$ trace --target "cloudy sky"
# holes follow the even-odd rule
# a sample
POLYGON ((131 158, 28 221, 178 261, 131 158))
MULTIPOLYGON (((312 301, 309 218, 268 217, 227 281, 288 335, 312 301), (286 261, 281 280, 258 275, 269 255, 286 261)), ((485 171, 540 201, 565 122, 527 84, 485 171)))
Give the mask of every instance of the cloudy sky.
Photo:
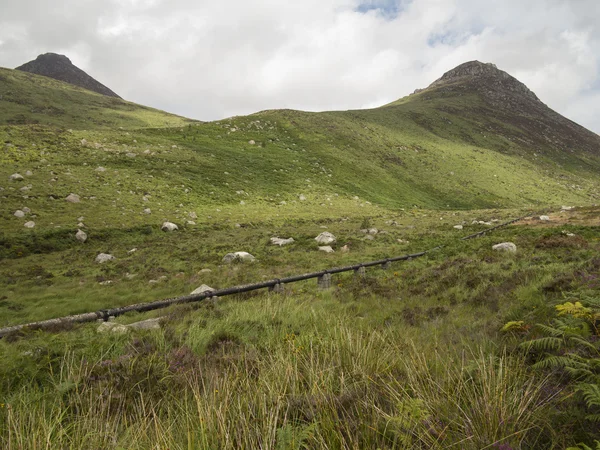
POLYGON ((424 87, 460 63, 475 59, 496 64, 528 85, 550 107, 600 134, 600 0, 305 0, 285 3, 279 0, 6 0, 0 1, 0 66, 13 68, 46 52, 66 54, 72 62, 126 99, 201 120, 211 120, 273 108, 291 108, 309 110, 354 109, 382 105, 424 87))

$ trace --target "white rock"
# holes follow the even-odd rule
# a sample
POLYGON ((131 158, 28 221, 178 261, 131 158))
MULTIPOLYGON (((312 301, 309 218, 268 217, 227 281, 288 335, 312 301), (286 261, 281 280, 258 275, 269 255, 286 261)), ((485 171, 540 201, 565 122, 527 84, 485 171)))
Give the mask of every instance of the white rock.
POLYGON ((12 180, 15 181, 19 181, 24 179, 25 178, 21 175, 17 173, 15 173, 10 176, 11 181, 12 180))
POLYGON ((89 143, 88 142, 86 139, 82 139, 81 141, 81 145, 84 146, 85 146, 89 143))
POLYGON ((373 240, 375 239, 374 235, 368 234, 363 238, 366 240, 373 240))
POLYGON ((116 259, 113 255, 109 254, 102 253, 98 254, 94 261, 101 264, 104 263, 108 261, 111 261, 116 259))
POLYGON ((138 155, 135 154, 137 153, 130 152, 126 153, 126 156, 130 158, 134 158, 138 155))
POLYGON ((112 332, 110 333, 120 334, 124 334, 128 332, 128 328, 125 325, 119 324, 112 322, 103 322, 97 327, 97 332, 101 333, 112 332))
POLYGON ((105 172, 106 170, 107 169, 101 166, 98 167, 94 170, 97 172, 105 172))
POLYGON ((254 140, 250 140, 248 143, 251 145, 255 145, 255 141, 254 140))
POLYGON ((86 225, 82 222, 80 222, 76 225, 80 228, 86 227, 84 226, 86 225))
POLYGON ((300 195, 299 196, 299 200, 301 201, 305 201, 306 199, 306 197, 302 194, 300 195))
POLYGON ((136 322, 126 325, 127 329, 150 330, 155 329, 160 329, 160 322, 162 318, 153 318, 145 320, 136 322))
POLYGON ((270 240, 273 245, 277 245, 282 246, 290 244, 294 242, 294 239, 292 238, 286 238, 288 239, 276 237, 272 237, 270 240))
POLYGON ((212 273, 212 270, 207 268, 204 268, 202 269, 197 273, 200 274, 212 273))
POLYGON ((137 248, 133 248, 131 249, 126 253, 131 254, 132 254, 136 252, 137 250, 137 248))
POLYGON ((454 229, 461 230, 463 229, 463 225, 459 225, 461 224, 453 226, 454 229))
POLYGON ((331 244, 336 242, 336 238, 332 233, 328 232, 322 232, 314 239, 316 240, 318 244, 331 244))
POLYGON ((517 250, 517 248, 515 244, 511 242, 503 242, 505 243, 500 243, 492 246, 492 249, 498 251, 503 251, 515 253, 517 250))
POLYGON ((372 235, 375 235, 380 231, 376 228, 372 228, 368 230, 368 233, 372 235))
POLYGON ((64 199, 68 202, 73 203, 78 203, 80 202, 80 198, 78 195, 71 193, 64 199))
POLYGON ((334 251, 332 247, 330 246, 320 246, 318 247, 319 251, 322 251, 328 253, 333 253, 334 251))
POLYGON ((26 177, 27 176, 33 176, 33 175, 32 171, 28 170, 25 172, 26 177))
POLYGON ((24 226, 27 228, 34 228, 35 226, 35 222, 33 221, 29 221, 24 224, 24 226))
POLYGON ((87 240, 87 234, 81 230, 79 228, 77 232, 75 235, 76 239, 81 242, 83 243, 84 242, 87 240))
POLYGON ((99 282, 99 284, 104 286, 109 285, 111 285, 113 282, 111 280, 107 280, 105 281, 99 282))
POLYGON ((25 212, 21 210, 17 210, 14 212, 14 216, 20 218, 26 217, 25 216, 25 212))
POLYGON ((564 206, 564 204, 561 208, 562 211, 569 211, 573 209, 575 207, 571 206, 564 206))
POLYGON ((348 245, 344 245, 340 250, 344 253, 348 253, 350 250, 349 246, 348 245))
POLYGON ((249 253, 247 252, 235 252, 233 253, 228 253, 228 254, 224 256, 223 261, 225 263, 230 263, 234 261, 252 262, 255 261, 255 257, 249 253))
POLYGON ((150 208, 146 208, 143 210, 144 214, 151 214, 151 210, 150 208))
POLYGON ((204 294, 202 293, 214 291, 216 290, 206 284, 202 284, 201 286, 197 288, 189 294, 191 295, 204 294))
POLYGON ((31 213, 31 209, 27 207, 23 207, 22 210, 25 214, 29 214, 31 213))
POLYGON ((539 218, 540 221, 550 221, 550 217, 546 215, 541 215, 539 218))
POLYGON ((187 225, 191 225, 192 226, 196 225, 196 222, 189 220, 187 221, 187 225))
POLYGON ((161 229, 162 231, 166 231, 170 232, 173 231, 178 230, 178 226, 176 224, 167 221, 162 224, 161 229))

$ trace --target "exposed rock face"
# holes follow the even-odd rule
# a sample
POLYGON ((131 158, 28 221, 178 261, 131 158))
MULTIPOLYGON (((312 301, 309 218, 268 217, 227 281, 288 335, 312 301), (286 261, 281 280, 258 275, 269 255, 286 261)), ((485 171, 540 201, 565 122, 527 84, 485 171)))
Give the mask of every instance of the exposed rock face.
MULTIPOLYGON (((499 69, 494 64, 471 61, 462 64, 447 72, 440 78, 427 87, 414 94, 420 96, 425 101, 435 98, 448 98, 471 95, 476 95, 482 101, 477 112, 482 118, 493 117, 495 122, 487 124, 485 133, 504 135, 514 141, 524 143, 533 150, 539 147, 547 150, 549 145, 558 154, 576 149, 597 156, 600 145, 600 136, 590 131, 552 110, 546 105, 524 84, 509 74, 499 69), (511 127, 499 125, 501 122, 511 127)), ((415 114, 413 119, 423 126, 428 126, 426 118, 415 114)), ((447 106, 444 110, 451 113, 461 113, 460 108, 447 106)))
POLYGON ((31 61, 16 68, 18 70, 48 77, 74 85, 103 95, 120 98, 117 94, 71 63, 71 61, 66 56, 53 53, 47 53, 38 56, 35 60, 31 61))

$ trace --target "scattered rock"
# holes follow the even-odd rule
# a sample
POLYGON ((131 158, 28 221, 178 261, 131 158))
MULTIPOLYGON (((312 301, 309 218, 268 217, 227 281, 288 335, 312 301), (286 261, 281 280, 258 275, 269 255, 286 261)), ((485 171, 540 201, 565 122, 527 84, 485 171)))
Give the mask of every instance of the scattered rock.
POLYGON ((198 273, 199 274, 203 274, 212 273, 212 270, 207 268, 205 268, 201 269, 198 273))
POLYGON ((288 239, 276 237, 272 237, 270 240, 273 245, 277 245, 282 246, 290 244, 294 242, 294 239, 292 238, 286 238, 288 239))
POLYGON ((109 285, 111 285, 113 282, 111 280, 107 280, 105 281, 99 282, 99 284, 104 286, 109 285))
POLYGON ((86 227, 84 226, 86 225, 82 222, 80 222, 76 225, 80 228, 86 227))
POLYGON ((119 334, 123 334, 127 333, 129 329, 124 325, 115 323, 113 322, 103 322, 97 327, 97 332, 102 333, 110 332, 111 333, 119 334))
POLYGON ((24 224, 24 225, 26 228, 30 228, 30 229, 35 227, 35 222, 33 221, 29 221, 24 224))
POLYGON ((332 233, 328 232, 322 232, 314 239, 316 240, 318 244, 325 244, 325 245, 334 243, 336 242, 336 238, 332 233))
POLYGON ((20 218, 26 217, 25 216, 25 212, 21 210, 17 210, 14 212, 14 216, 20 218))
POLYGON ((463 229, 463 225, 459 225, 461 224, 453 226, 454 229, 461 230, 463 229))
POLYGON ((33 176, 33 175, 32 171, 28 170, 25 172, 25 176, 33 176))
POLYGON ((345 245, 340 249, 342 253, 348 253, 350 250, 349 246, 347 245, 345 245))
POLYGON ((254 256, 247 252, 236 252, 234 253, 229 253, 225 255, 222 261, 225 263, 230 263, 234 261, 252 262, 256 259, 254 256))
POLYGON ((573 209, 575 207, 571 206, 564 206, 564 204, 561 208, 562 211, 569 211, 573 209))
POLYGON ((306 197, 302 194, 300 195, 299 196, 299 200, 301 201, 305 201, 306 199, 306 197))
POLYGON ((205 284, 203 284, 190 293, 190 295, 195 295, 202 294, 206 292, 211 292, 216 290, 205 284))
POLYGON ((81 145, 83 146, 87 146, 88 142, 86 139, 82 139, 81 141, 81 145))
POLYGON ((160 329, 160 322, 162 318, 153 318, 145 320, 136 322, 126 325, 126 329, 130 329, 145 330, 160 329))
POLYGON ((87 240, 87 234, 81 230, 79 228, 77 232, 75 235, 76 239, 81 242, 83 243, 84 242, 87 240))
POLYGON ((138 155, 135 154, 137 153, 130 152, 126 153, 126 156, 130 158, 134 158, 138 155))
POLYGON ((511 242, 503 242, 505 243, 500 243, 492 246, 492 249, 498 251, 503 251, 515 253, 517 250, 517 248, 515 244, 511 242))
POLYGON ((106 170, 107 169, 101 166, 98 167, 94 170, 97 172, 105 172, 106 170))
POLYGON ((163 231, 169 232, 173 231, 178 230, 178 226, 176 224, 167 221, 162 224, 161 229, 163 231))
POLYGON ((144 214, 151 214, 151 210, 150 208, 146 208, 143 210, 144 214))
POLYGON ((367 234, 364 239, 367 240, 373 240, 375 239, 374 235, 370 234, 367 234))
POLYGON ((540 221, 550 221, 550 217, 546 215, 541 215, 539 218, 540 221))
POLYGON ((247 142, 251 145, 255 145, 255 141, 253 140, 251 140, 247 142))
POLYGON ((15 173, 11 175, 10 178, 12 181, 19 181, 24 179, 25 178, 21 175, 17 173, 15 173))
POLYGON ((113 255, 109 254, 102 253, 98 254, 94 261, 101 264, 109 261, 111 261, 116 259, 113 255))
POLYGON ((320 246, 318 247, 319 251, 322 251, 328 253, 333 253, 334 251, 332 247, 330 246, 320 246))
POLYGON ((78 203, 80 202, 80 198, 79 195, 78 195, 71 193, 64 199, 68 202, 73 203, 78 203))
POLYGON ((379 230, 376 228, 372 228, 368 230, 368 234, 374 235, 378 234, 379 230))
POLYGON ((25 214, 29 214, 31 213, 31 209, 27 207, 23 207, 25 208, 22 208, 22 210, 25 214))
POLYGON ((126 253, 131 254, 132 254, 136 252, 137 250, 137 248, 133 248, 131 249, 126 253))

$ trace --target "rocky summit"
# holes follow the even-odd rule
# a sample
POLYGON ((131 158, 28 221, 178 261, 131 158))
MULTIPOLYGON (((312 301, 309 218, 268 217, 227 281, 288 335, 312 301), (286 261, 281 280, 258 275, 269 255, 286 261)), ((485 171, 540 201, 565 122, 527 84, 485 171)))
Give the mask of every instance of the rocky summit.
POLYGON ((121 98, 113 91, 99 82, 77 67, 66 56, 53 53, 46 53, 39 56, 34 60, 24 64, 15 69, 18 70, 48 77, 61 81, 104 95, 112 97, 121 98))

